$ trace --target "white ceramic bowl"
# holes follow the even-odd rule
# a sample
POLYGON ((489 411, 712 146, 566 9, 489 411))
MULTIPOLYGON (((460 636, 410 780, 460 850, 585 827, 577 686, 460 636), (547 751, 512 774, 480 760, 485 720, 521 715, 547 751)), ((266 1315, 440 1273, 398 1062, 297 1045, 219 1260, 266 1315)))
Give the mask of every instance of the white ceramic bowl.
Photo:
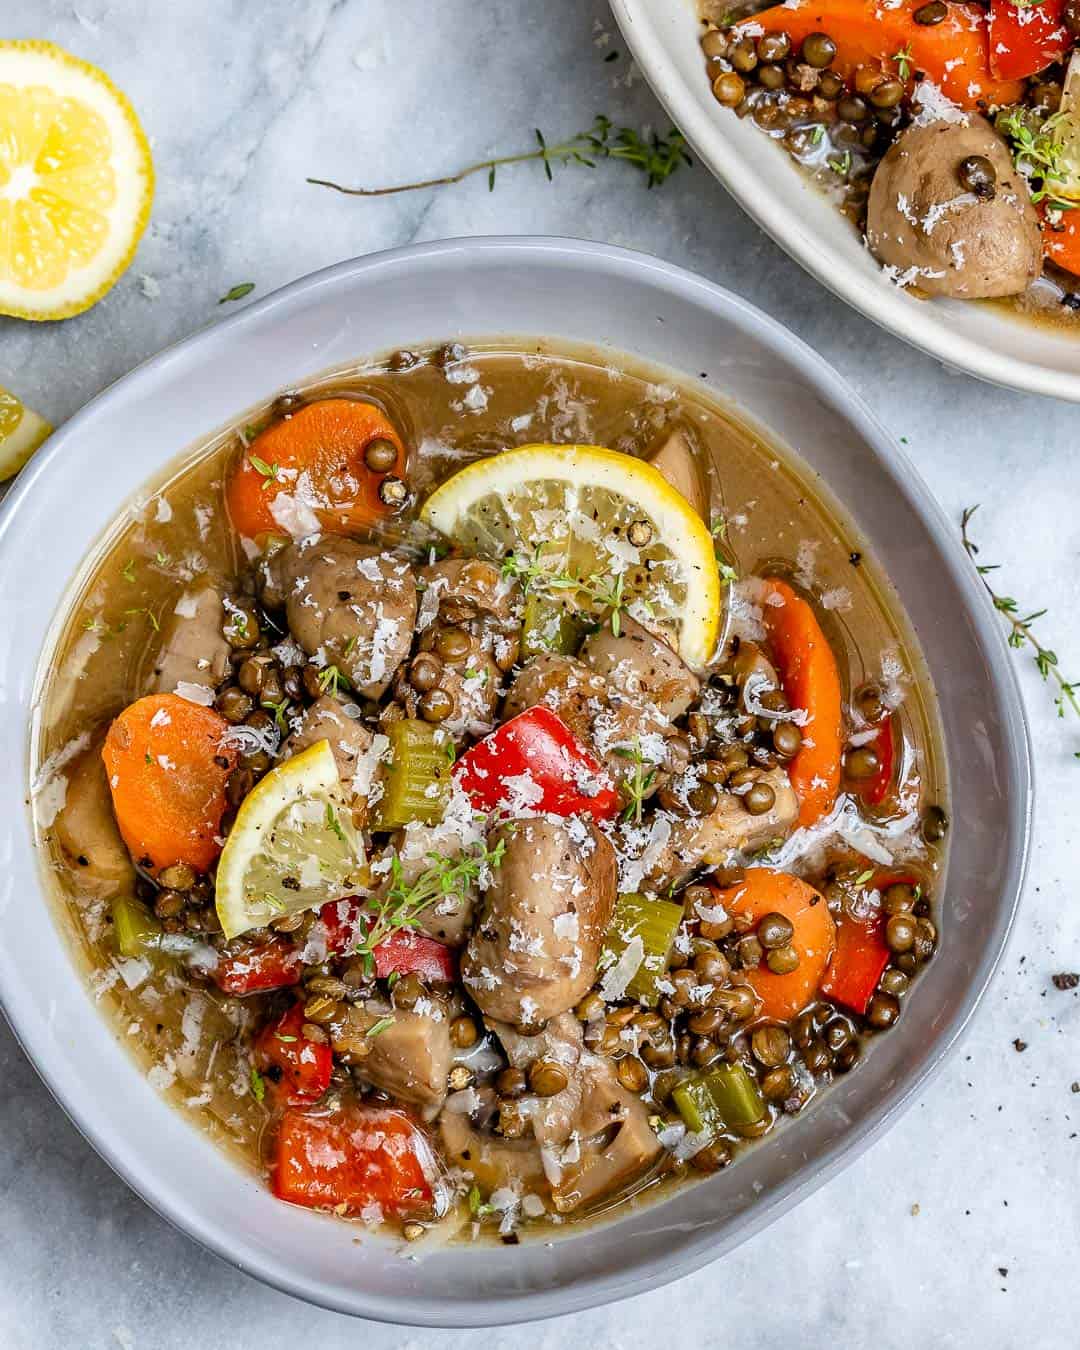
POLYGON ((699 43, 701 29, 693 0, 610 0, 613 13, 631 52, 659 100, 700 158, 745 210, 793 259, 842 299, 885 328, 948 365, 989 381, 1029 392, 1080 401, 1080 332, 1018 319, 998 305, 944 300, 920 301, 889 283, 849 222, 807 180, 784 149, 757 129, 749 118, 742 121, 716 103, 706 78, 699 43))
POLYGON ((282 1289, 338 1310, 406 1323, 450 1326, 490 1324, 564 1313, 647 1289, 699 1268, 769 1221, 849 1161, 922 1085, 972 1013, 1002 949, 1020 886, 1028 835, 1029 769, 1026 739, 1014 677, 994 615, 950 528, 901 452, 842 381, 808 348, 742 300, 699 278, 642 255, 572 240, 495 239, 426 244, 348 262, 298 282, 154 358, 102 394, 57 432, 22 475, 0 513, 0 633, 0 761, 9 766, 0 786, 0 1001, 26 1052, 85 1136, 146 1201, 207 1247, 282 1289), (185 447, 284 386, 375 351, 429 340, 533 334, 604 344, 691 375, 707 369, 711 386, 769 425, 847 502, 895 584, 922 643, 941 696, 957 829, 951 845, 941 951, 922 976, 897 1029, 877 1042, 863 1064, 790 1127, 764 1141, 734 1167, 655 1206, 553 1243, 443 1251, 418 1262, 402 1259, 396 1246, 314 1213, 282 1205, 154 1092, 93 1004, 45 903, 26 802, 35 695, 69 585, 122 505, 185 447))

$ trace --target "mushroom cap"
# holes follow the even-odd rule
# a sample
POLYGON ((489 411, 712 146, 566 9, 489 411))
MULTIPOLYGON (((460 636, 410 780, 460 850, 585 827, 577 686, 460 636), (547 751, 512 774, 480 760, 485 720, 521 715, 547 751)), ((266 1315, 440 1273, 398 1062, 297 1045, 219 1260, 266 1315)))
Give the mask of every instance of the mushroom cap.
POLYGON ((1042 265, 1042 245, 1039 221, 1024 179, 1016 170, 1006 145, 985 119, 971 114, 963 121, 939 121, 909 126, 893 143, 876 170, 869 194, 866 241, 876 258, 926 294, 968 299, 1002 297, 1021 293, 1039 276, 1042 265), (971 156, 982 156, 992 164, 997 179, 993 197, 984 200, 964 188, 958 175, 961 162, 971 156))

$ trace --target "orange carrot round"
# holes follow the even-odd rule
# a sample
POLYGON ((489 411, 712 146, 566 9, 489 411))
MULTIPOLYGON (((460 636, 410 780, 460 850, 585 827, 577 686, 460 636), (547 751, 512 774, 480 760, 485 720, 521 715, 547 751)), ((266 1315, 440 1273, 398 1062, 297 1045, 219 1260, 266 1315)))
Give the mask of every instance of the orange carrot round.
POLYGON ((134 861, 154 872, 183 861, 200 872, 208 869, 221 850, 216 840, 226 805, 225 786, 238 758, 237 749, 222 742, 229 725, 215 710, 167 693, 145 696, 127 707, 111 724, 102 751, 118 826, 134 861))
POLYGON ((903 0, 895 6, 882 4, 879 0, 788 0, 740 21, 751 33, 784 31, 796 47, 812 32, 825 32, 835 41, 838 53, 830 68, 846 80, 859 66, 868 66, 905 81, 910 90, 915 73, 922 72, 953 102, 968 109, 984 104, 1005 104, 1020 100, 1024 87, 1023 81, 998 79, 991 71, 986 10, 977 4, 948 0, 946 17, 936 25, 920 25, 912 17, 925 0, 903 0))
POLYGON ((230 477, 226 492, 228 509, 233 525, 243 537, 254 539, 260 535, 290 533, 287 512, 308 507, 324 530, 342 533, 358 532, 389 511, 379 497, 379 486, 388 474, 403 475, 406 451, 397 430, 381 410, 371 403, 341 398, 329 398, 312 402, 266 429, 254 439, 230 477), (398 451, 396 461, 376 473, 365 464, 365 450, 375 440, 386 441, 398 451))
POLYGON ((753 868, 746 871, 740 884, 717 890, 717 903, 732 917, 744 916, 756 925, 766 914, 775 912, 784 915, 792 924, 794 931, 791 942, 799 957, 799 966, 790 974, 776 975, 763 964, 747 972, 747 979, 761 1001, 761 1016, 783 1022, 795 1015, 814 999, 836 945, 836 928, 824 897, 810 885, 793 875, 761 868, 753 868))
POLYGON ((764 621, 783 691, 792 707, 806 713, 801 747, 788 766, 788 775, 800 803, 799 826, 811 825, 832 806, 840 786, 842 751, 842 693, 836 660, 810 604, 801 598, 788 583, 778 578, 768 578, 768 593, 763 609, 764 621))
POLYGON ((1073 219, 1076 212, 1072 210, 1051 211, 1044 202, 1038 206, 1042 223, 1043 254, 1046 258, 1064 271, 1080 277, 1080 222, 1073 219))

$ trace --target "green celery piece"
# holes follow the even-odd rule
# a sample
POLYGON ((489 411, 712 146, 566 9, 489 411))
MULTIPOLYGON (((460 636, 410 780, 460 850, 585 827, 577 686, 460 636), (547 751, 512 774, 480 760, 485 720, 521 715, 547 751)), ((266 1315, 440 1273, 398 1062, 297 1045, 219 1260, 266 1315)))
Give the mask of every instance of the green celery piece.
POLYGON ((672 1091, 672 1099, 690 1133, 714 1136, 723 1128, 724 1122, 717 1109, 715 1101, 704 1082, 697 1078, 690 1078, 672 1091))
POLYGON ((644 948, 644 959, 627 987, 626 995, 654 1007, 660 1002, 661 992, 657 985, 667 974, 673 944, 684 914, 683 906, 666 901, 654 900, 632 893, 619 896, 605 942, 606 955, 602 958, 601 969, 606 969, 616 961, 634 937, 640 937, 644 948))
POLYGON ((734 1130, 757 1124, 765 1115, 766 1108, 756 1082, 741 1064, 725 1063, 693 1075, 672 1091, 672 1099, 689 1131, 714 1136, 723 1129, 734 1130))
POLYGON ((533 591, 526 595, 520 641, 522 661, 540 654, 549 653, 572 655, 576 653, 584 636, 590 625, 578 618, 559 598, 545 595, 533 591))
POLYGON ((766 1108, 756 1082, 741 1063, 729 1064, 725 1063, 708 1069, 702 1076, 701 1083, 711 1097, 720 1116, 729 1128, 736 1129, 758 1123, 766 1113, 766 1108))
POLYGON ((448 754, 445 734, 438 736, 432 724, 416 719, 402 719, 390 725, 387 732, 390 742, 390 755, 383 795, 376 805, 373 829, 386 831, 399 828, 413 821, 434 824, 441 820, 449 798, 452 762, 448 754))
POLYGON ((152 957, 159 952, 163 929, 158 920, 137 900, 127 897, 119 897, 112 902, 113 930, 118 950, 122 956, 135 959, 152 957))

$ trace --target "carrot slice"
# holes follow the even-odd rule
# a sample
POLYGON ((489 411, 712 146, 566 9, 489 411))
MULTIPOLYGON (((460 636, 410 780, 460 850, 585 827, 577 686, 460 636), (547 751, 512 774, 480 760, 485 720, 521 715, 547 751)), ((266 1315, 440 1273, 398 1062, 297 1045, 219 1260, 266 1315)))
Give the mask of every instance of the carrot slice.
POLYGON ((764 964, 747 972, 748 981, 761 1001, 761 1016, 784 1022, 799 1012, 814 999, 836 946, 836 927, 824 897, 810 885, 791 874, 760 868, 746 870, 741 883, 717 891, 717 903, 733 917, 742 916, 756 923, 769 913, 781 913, 792 923, 794 931, 791 943, 799 955, 799 966, 787 975, 775 975, 764 964))
POLYGON ((1043 253, 1046 258, 1060 268, 1076 276, 1080 276, 1080 218, 1080 210, 1065 210, 1049 212, 1044 203, 1038 207, 1042 222, 1043 253))
POLYGON ((181 862, 204 872, 221 852, 216 840, 226 805, 225 786, 238 758, 238 750, 222 741, 229 724, 214 710, 168 693, 145 696, 127 707, 111 724, 102 751, 118 827, 135 861, 153 871, 181 862))
POLYGON ((924 73, 951 101, 965 108, 1019 101, 1024 89, 1022 81, 998 79, 991 71, 986 10, 977 4, 950 0, 946 17, 937 25, 925 26, 914 22, 913 14, 925 0, 904 0, 895 7, 873 0, 788 0, 744 19, 737 27, 748 26, 750 33, 785 31, 796 47, 812 32, 825 32, 835 41, 838 53, 830 68, 847 80, 859 66, 875 67, 910 84, 909 74, 924 73))
POLYGON ((258 434, 231 475, 226 492, 228 509, 233 525, 243 537, 254 539, 263 534, 295 533, 289 518, 308 508, 324 530, 342 533, 357 532, 389 512, 379 497, 379 486, 388 474, 403 475, 406 451, 397 430, 383 412, 372 403, 340 398, 328 398, 311 403, 258 434), (384 472, 374 472, 365 465, 364 451, 375 440, 387 441, 397 449, 397 461, 384 472))
POLYGON ((765 626, 785 696, 793 707, 806 713, 802 745, 788 766, 789 777, 800 803, 799 826, 812 825, 834 803, 841 781, 842 733, 842 695, 836 660, 810 604, 797 595, 791 586, 780 578, 767 578, 768 593, 763 609, 765 626))

